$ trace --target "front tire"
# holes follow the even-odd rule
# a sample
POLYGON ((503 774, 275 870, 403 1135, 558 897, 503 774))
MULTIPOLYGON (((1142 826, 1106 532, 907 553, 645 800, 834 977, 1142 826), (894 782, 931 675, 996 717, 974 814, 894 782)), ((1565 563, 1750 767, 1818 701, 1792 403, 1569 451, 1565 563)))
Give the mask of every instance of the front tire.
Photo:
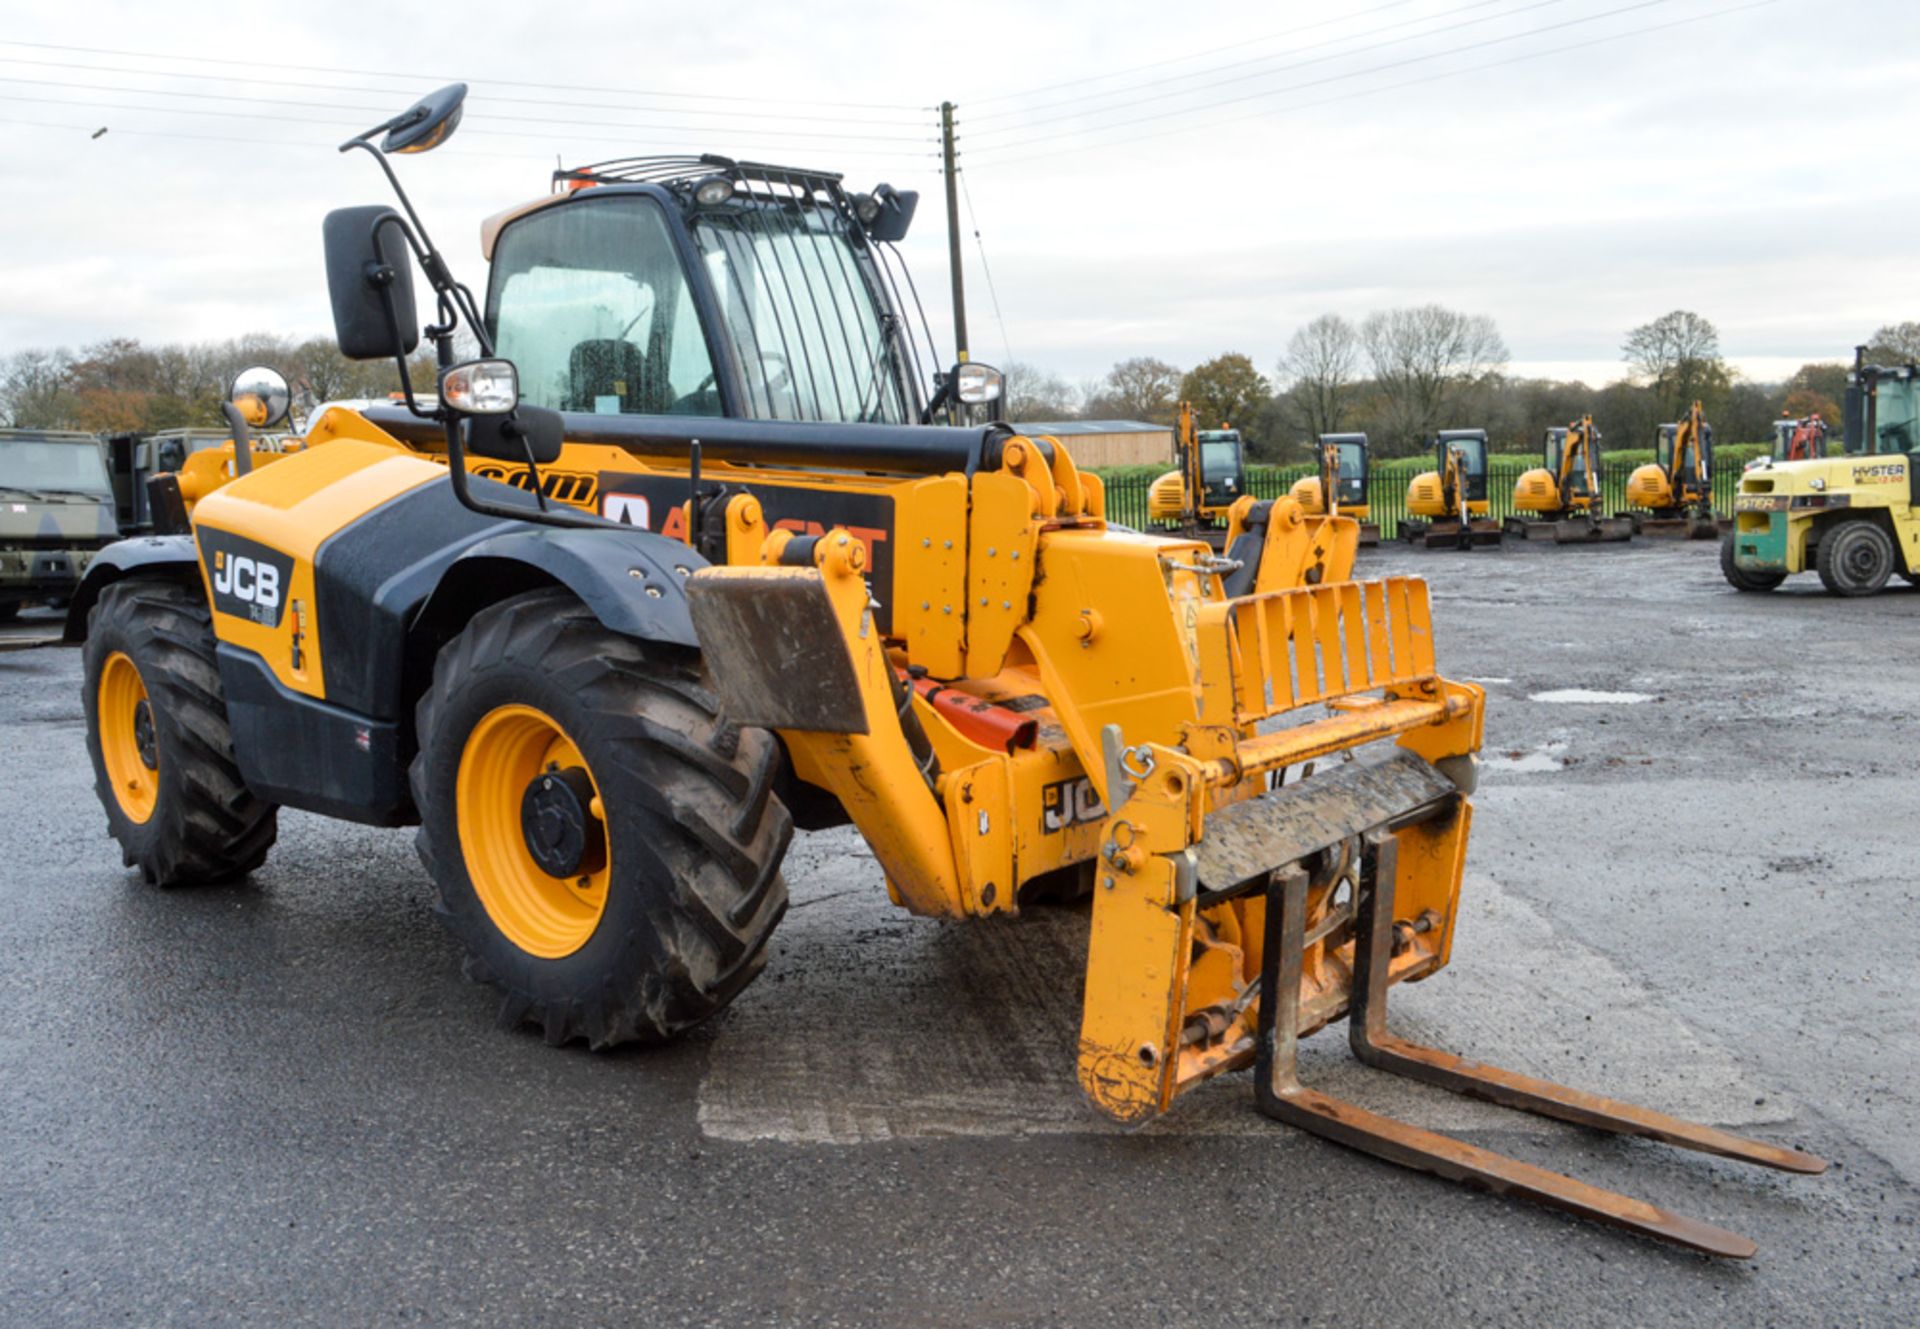
POLYGON ((670 1038, 722 1010, 758 973, 788 897, 778 868, 792 834, 792 821, 772 791, 780 754, 771 733, 736 728, 724 719, 693 652, 646 644, 608 630, 570 593, 539 590, 490 607, 442 651, 416 717, 421 749, 411 768, 413 796, 423 818, 416 845, 437 889, 436 913, 468 950, 467 974, 502 990, 501 1024, 536 1024, 553 1045, 584 1038, 595 1049, 670 1038))
POLYGON ((1720 549, 1720 567, 1727 582, 1737 590, 1743 592, 1769 592, 1780 586, 1785 579, 1785 573, 1757 572, 1739 568, 1735 554, 1734 535, 1730 532, 1721 536, 1720 549))
POLYGON ((1857 597, 1875 594, 1883 589, 1895 569, 1895 552, 1891 536, 1876 523, 1866 518, 1853 518, 1841 522, 1827 530, 1819 541, 1816 562, 1821 582, 1831 594, 1844 597, 1857 597))
POLYGON ((254 797, 240 775, 221 689, 210 612, 197 590, 158 580, 129 580, 108 585, 90 614, 84 657, 87 742, 96 777, 96 789, 127 866, 138 868, 147 882, 164 888, 243 876, 262 864, 277 835, 276 806, 254 797))

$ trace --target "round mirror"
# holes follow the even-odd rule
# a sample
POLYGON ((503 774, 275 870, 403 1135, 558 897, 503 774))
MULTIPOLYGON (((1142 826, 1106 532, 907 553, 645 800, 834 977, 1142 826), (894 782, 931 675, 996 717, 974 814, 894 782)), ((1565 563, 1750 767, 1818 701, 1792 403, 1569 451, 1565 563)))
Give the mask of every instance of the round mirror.
POLYGON ((271 429, 286 421, 291 407, 291 393, 286 379, 277 371, 268 367, 256 366, 241 371, 234 380, 228 395, 229 400, 254 429, 271 429))

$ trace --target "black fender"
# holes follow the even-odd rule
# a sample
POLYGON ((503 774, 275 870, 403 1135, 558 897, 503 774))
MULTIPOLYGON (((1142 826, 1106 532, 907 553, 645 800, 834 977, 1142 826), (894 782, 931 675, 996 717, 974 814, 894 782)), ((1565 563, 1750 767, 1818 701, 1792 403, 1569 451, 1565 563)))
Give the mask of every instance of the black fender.
POLYGON ((543 583, 560 585, 579 597, 607 629, 645 641, 695 648, 699 645, 686 600, 686 579, 709 563, 684 542, 638 528, 610 525, 604 528, 519 527, 483 538, 461 553, 447 568, 416 619, 416 627, 433 639, 448 640, 480 609, 508 595, 543 583))
POLYGON ((69 604, 62 640, 74 644, 85 641, 89 612, 107 586, 116 581, 133 576, 157 576, 199 584, 198 556, 193 538, 189 533, 128 538, 105 546, 92 559, 69 604))

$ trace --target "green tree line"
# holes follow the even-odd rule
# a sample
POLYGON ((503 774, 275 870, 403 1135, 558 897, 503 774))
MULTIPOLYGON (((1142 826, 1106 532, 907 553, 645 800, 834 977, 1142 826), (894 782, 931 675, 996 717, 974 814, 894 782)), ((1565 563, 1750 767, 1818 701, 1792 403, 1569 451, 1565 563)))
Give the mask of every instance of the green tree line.
MULTIPOLYGON (((1483 427, 1502 451, 1532 452, 1546 429, 1591 413, 1613 451, 1649 447, 1659 424, 1674 421, 1697 398, 1724 443, 1769 442, 1775 419, 1819 413, 1838 429, 1849 365, 1841 360, 1806 363, 1781 383, 1746 380, 1725 361, 1713 322, 1692 311, 1676 310, 1630 330, 1621 343, 1622 375, 1603 385, 1511 375, 1508 349, 1492 318, 1429 305, 1375 312, 1356 322, 1338 313, 1324 313, 1295 331, 1269 376, 1244 352, 1227 352, 1186 370, 1153 356, 1122 359, 1103 378, 1076 385, 1044 369, 1018 362, 1007 366, 1009 420, 1032 422, 1078 419, 1128 419, 1171 424, 1181 400, 1193 402, 1204 428, 1229 423, 1241 429, 1254 458, 1275 463, 1305 460, 1313 439, 1324 432, 1365 431, 1381 457, 1413 455, 1438 427, 1483 427)), ((1920 360, 1920 320, 1884 325, 1866 339, 1869 359, 1882 364, 1920 360)))
MULTIPOLYGON (((75 429, 101 433, 220 425, 219 404, 233 378, 244 368, 262 364, 280 371, 292 386, 296 410, 303 414, 322 401, 385 398, 399 386, 394 363, 347 361, 330 337, 299 340, 259 333, 227 341, 149 346, 133 339, 114 338, 73 350, 62 348, 22 350, 0 359, 0 422, 14 427, 75 429)), ((431 352, 420 351, 408 366, 415 388, 430 388, 434 381, 431 352)))

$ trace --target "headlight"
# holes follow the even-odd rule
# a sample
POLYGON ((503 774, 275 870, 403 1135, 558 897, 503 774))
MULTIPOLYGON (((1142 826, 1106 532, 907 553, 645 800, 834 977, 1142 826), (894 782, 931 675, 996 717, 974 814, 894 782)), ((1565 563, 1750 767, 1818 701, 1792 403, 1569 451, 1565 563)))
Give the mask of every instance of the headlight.
POLYGON ((1807 483, 1809 488, 1817 492, 1824 491, 1827 487, 1827 481, 1822 477, 1815 476, 1809 479, 1807 483))
POLYGON ((986 365, 974 363, 966 363, 958 366, 955 372, 955 391, 959 401, 966 404, 983 404, 998 401, 1002 397, 1004 383, 1002 374, 996 369, 986 365))
POLYGON ((451 367, 440 376, 440 398, 446 405, 459 412, 472 415, 496 415, 511 412, 519 401, 516 369, 511 361, 501 359, 474 360, 451 367))

